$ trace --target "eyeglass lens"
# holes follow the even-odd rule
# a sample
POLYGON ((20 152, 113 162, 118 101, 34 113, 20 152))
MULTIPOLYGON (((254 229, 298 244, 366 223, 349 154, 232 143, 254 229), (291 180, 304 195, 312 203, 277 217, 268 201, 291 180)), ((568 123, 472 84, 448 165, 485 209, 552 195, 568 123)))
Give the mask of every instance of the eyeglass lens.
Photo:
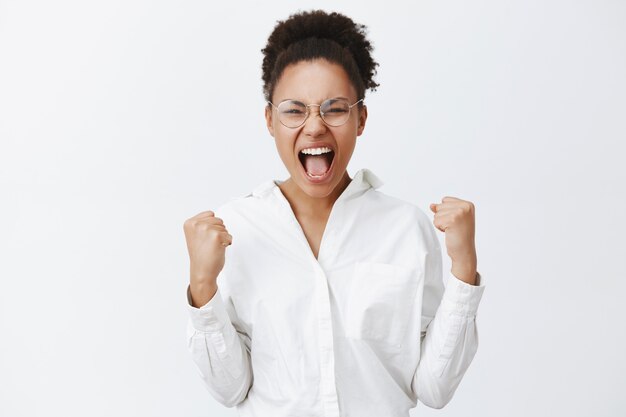
MULTIPOLYGON (((348 101, 344 99, 326 99, 320 106, 320 114, 324 122, 331 126, 340 126, 348 121, 350 110, 350 105, 348 101)), ((279 119, 286 127, 297 127, 303 124, 307 117, 308 113, 307 106, 302 102, 295 100, 288 100, 280 103, 278 107, 279 119)))

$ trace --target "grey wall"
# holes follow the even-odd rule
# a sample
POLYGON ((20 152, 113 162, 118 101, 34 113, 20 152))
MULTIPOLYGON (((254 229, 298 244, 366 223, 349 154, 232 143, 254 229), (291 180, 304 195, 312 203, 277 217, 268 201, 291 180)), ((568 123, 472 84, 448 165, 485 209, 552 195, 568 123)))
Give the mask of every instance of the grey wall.
MULTIPOLYGON (((93 2, 0 1, 0 416, 236 416, 209 397, 194 369, 185 345, 187 256, 182 227, 184 219, 249 191, 263 180, 287 176, 264 124, 260 75, 261 49, 275 22, 297 10, 291 2, 121 1, 93 2)), ((484 1, 357 2, 302 1, 302 9, 317 7, 342 11, 369 27, 379 66, 380 90, 367 96, 369 123, 357 146, 348 172, 367 166, 386 182, 380 190, 415 203, 432 216, 427 206, 448 194, 475 202, 479 269, 488 284, 477 317, 481 347, 451 403, 440 411, 419 404, 411 415, 466 416, 619 416, 626 406, 622 391, 626 372, 623 300, 626 289, 625 152, 626 128, 626 4, 622 1, 484 1)))

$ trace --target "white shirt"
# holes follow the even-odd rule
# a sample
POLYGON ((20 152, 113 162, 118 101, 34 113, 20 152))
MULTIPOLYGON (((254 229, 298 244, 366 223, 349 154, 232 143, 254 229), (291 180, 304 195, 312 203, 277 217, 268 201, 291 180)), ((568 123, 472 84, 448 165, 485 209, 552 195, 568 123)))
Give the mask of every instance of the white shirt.
POLYGON ((227 407, 237 406, 238 415, 248 417, 336 417, 340 416, 377 417, 406 417, 418 399, 428 407, 441 408, 449 402, 477 351, 478 339, 475 316, 485 286, 479 273, 477 285, 466 284, 450 273, 445 288, 442 279, 442 253, 434 227, 428 216, 417 206, 376 191, 383 182, 368 169, 360 169, 333 205, 316 259, 290 206, 275 179, 262 183, 250 194, 232 199, 213 211, 223 222, 234 239, 226 251, 225 266, 217 278, 218 290, 214 297, 201 308, 193 307, 187 286, 188 323, 187 327, 188 347, 206 388, 217 401, 227 407))

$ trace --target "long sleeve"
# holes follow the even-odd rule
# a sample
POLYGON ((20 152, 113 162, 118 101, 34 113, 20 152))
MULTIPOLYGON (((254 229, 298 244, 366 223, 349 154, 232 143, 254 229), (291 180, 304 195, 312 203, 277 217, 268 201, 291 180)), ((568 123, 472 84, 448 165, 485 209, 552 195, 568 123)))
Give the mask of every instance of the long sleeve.
POLYGON ((211 300, 199 309, 192 305, 189 286, 187 288, 187 298, 189 315, 187 329, 188 348, 207 389, 216 400, 227 407, 233 407, 245 399, 253 380, 249 352, 250 348, 248 336, 239 325, 239 331, 235 326, 238 322, 235 316, 232 321, 227 310, 219 288, 211 300))
POLYGON ((432 408, 440 409, 449 403, 474 357, 478 347, 478 336, 475 317, 485 286, 481 276, 478 272, 476 285, 465 283, 450 273, 445 290, 442 281, 442 263, 440 247, 437 242, 432 251, 427 254, 426 262, 423 310, 422 315, 421 350, 420 360, 411 387, 421 402, 432 408))

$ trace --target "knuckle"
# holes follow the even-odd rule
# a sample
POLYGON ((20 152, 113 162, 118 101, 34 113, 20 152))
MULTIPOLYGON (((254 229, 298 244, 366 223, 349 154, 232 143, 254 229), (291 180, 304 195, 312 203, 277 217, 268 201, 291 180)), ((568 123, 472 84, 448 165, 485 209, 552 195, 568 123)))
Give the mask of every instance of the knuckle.
POLYGON ((184 231, 185 230, 191 230, 195 227, 196 223, 196 221, 195 217, 194 217, 187 219, 183 224, 184 231))
POLYGON ((197 230, 204 233, 209 232, 212 230, 211 225, 205 222, 201 222, 196 225, 196 230, 197 230))

